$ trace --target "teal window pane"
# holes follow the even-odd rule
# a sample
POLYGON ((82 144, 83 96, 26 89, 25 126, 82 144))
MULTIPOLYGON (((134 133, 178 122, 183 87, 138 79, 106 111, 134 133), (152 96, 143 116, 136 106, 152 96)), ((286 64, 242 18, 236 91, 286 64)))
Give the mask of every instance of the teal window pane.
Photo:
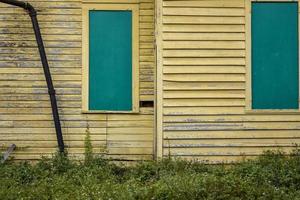
POLYGON ((275 3, 269 2, 252 2, 252 9, 251 29, 252 33, 252 64, 251 68, 252 78, 252 109, 298 109, 299 85, 299 81, 298 40, 298 2, 279 2, 275 3))
POLYGON ((96 10, 89 12, 89 109, 92 110, 115 111, 132 111, 132 11, 108 11, 96 10))

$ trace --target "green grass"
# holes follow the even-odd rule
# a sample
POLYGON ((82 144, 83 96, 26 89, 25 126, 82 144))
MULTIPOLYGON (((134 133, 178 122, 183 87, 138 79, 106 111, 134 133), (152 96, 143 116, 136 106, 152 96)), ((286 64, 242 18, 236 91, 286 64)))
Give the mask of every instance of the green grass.
POLYGON ((39 200, 48 199, 122 199, 126 200, 137 199, 170 199, 174 200, 191 199, 290 199, 300 199, 300 150, 295 150, 291 155, 285 155, 280 152, 268 152, 256 159, 231 166, 221 165, 207 165, 199 163, 188 162, 180 160, 164 160, 157 162, 142 162, 135 166, 131 167, 119 166, 101 158, 94 158, 82 163, 74 162, 63 156, 57 155, 50 159, 44 159, 35 165, 31 165, 27 163, 9 163, 4 165, 0 165, 0 199, 35 199, 39 200))

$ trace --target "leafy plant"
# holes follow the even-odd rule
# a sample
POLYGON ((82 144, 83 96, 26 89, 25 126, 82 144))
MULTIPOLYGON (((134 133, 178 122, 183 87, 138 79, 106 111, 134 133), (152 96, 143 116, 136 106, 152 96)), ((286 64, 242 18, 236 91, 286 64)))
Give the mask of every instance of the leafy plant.
POLYGON ((93 159, 93 146, 92 146, 90 133, 89 126, 88 126, 86 130, 86 133, 84 141, 85 155, 85 164, 89 164, 93 159))
POLYGON ((134 200, 155 199, 162 200, 170 199, 179 200, 183 199, 234 200, 245 199, 250 200, 258 199, 262 200, 277 199, 300 199, 300 158, 299 149, 295 149, 291 154, 285 154, 279 151, 272 151, 268 152, 254 160, 245 160, 235 165, 230 166, 222 165, 209 165, 197 162, 190 162, 178 159, 177 160, 165 159, 158 161, 146 161, 133 165, 127 166, 113 163, 101 157, 94 156, 90 156, 92 151, 86 151, 88 156, 84 163, 79 163, 69 159, 65 154, 56 154, 50 159, 44 158, 35 165, 26 162, 22 163, 17 163, 9 162, 0 166, 0 199, 57 199, 61 200, 68 199, 109 199, 134 200))

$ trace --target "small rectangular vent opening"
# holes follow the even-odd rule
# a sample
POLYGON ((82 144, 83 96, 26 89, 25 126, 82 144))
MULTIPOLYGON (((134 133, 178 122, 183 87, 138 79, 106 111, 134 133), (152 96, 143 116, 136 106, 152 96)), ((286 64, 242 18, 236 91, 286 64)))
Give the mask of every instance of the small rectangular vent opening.
POLYGON ((154 101, 140 101, 140 107, 149 107, 153 108, 154 106, 154 101))

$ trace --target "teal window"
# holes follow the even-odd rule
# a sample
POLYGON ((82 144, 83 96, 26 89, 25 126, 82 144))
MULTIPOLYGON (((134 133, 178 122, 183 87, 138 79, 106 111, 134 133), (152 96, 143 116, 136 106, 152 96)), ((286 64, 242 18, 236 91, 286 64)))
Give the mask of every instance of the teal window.
POLYGON ((252 109, 299 109, 299 46, 298 15, 298 2, 252 2, 251 5, 251 94, 251 101, 252 109))
POLYGON ((84 68, 86 69, 84 75, 85 85, 83 97, 84 110, 97 112, 132 112, 137 111, 138 104, 136 104, 138 96, 138 78, 137 43, 138 38, 136 37, 138 30, 136 30, 136 15, 135 10, 112 5, 109 5, 107 11, 104 6, 100 8, 89 7, 85 11, 87 22, 83 22, 85 27, 83 37, 85 37, 84 42, 88 43, 83 49, 84 58, 83 59, 84 68))

